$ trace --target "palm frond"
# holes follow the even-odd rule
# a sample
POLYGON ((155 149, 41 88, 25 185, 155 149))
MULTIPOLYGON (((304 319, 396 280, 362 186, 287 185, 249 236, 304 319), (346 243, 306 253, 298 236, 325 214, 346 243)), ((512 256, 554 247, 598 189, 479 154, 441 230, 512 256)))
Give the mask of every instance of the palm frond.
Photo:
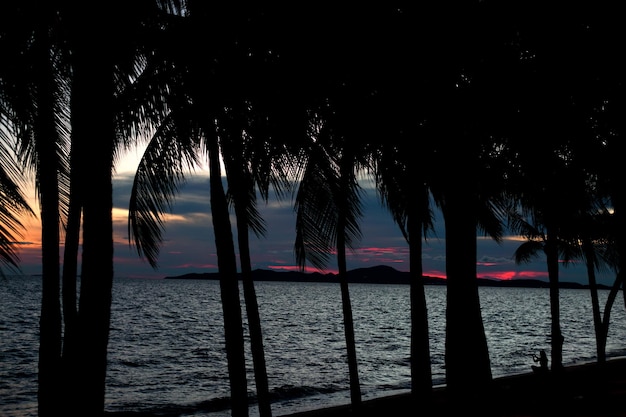
POLYGON ((153 268, 157 268, 164 223, 163 216, 167 210, 170 210, 181 185, 185 183, 185 173, 194 168, 198 162, 199 149, 198 132, 191 124, 180 122, 185 120, 185 116, 181 114, 170 114, 154 135, 148 145, 140 162, 133 184, 129 205, 129 239, 135 246, 139 255, 146 258, 153 268))
POLYGON ((526 237, 530 239, 537 239, 544 240, 545 238, 544 233, 530 222, 526 217, 519 213, 514 211, 509 211, 507 218, 507 223, 508 227, 512 232, 526 237))
POLYGON ((360 222, 363 216, 362 194, 362 190, 354 175, 348 174, 346 179, 343 175, 338 181, 348 183, 340 188, 345 192, 340 192, 334 197, 344 200, 337 203, 343 208, 343 213, 345 220, 345 226, 344 235, 346 246, 353 250, 362 237, 360 222))
POLYGON ((335 172, 326 164, 310 162, 300 182, 294 205, 294 209, 296 213, 296 232, 295 251, 297 264, 303 269, 307 261, 317 268, 321 269, 325 267, 336 244, 336 232, 338 211, 333 198, 333 192, 337 189, 335 172))
POLYGON ((503 220, 505 217, 503 213, 499 208, 498 205, 493 202, 493 200, 489 200, 484 204, 479 204, 478 217, 478 229, 482 232, 484 236, 489 236, 497 242, 500 243, 504 235, 504 225, 503 220))
POLYGON ((544 246, 543 242, 534 240, 529 240, 524 242, 515 250, 514 255, 514 259, 516 264, 528 263, 533 259, 542 255, 544 250, 544 246))
MULTIPOLYGON (((19 270, 19 256, 16 250, 15 242, 23 237, 24 226, 21 220, 24 215, 29 216, 35 216, 24 197, 20 188, 12 178, 6 174, 3 165, 0 168, 0 263, 13 269, 19 270)), ((0 157, 1 165, 5 164, 5 159, 0 157)), ((0 268, 0 274, 3 272, 0 268)))

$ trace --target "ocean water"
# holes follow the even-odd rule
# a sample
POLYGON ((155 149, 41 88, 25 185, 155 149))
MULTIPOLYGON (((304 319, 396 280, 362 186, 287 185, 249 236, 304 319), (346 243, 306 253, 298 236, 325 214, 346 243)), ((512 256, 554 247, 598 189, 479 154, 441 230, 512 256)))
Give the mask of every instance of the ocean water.
MULTIPOLYGON (((106 409, 112 416, 121 411, 166 412, 170 415, 215 417, 231 415, 226 403, 229 394, 219 286, 217 281, 127 279, 115 279, 108 361, 106 409)), ((258 282, 256 288, 262 323, 273 414, 277 416, 299 411, 349 403, 349 380, 346 358, 339 284, 258 282)), ((409 294, 407 285, 350 284, 357 347, 358 363, 363 400, 410 391, 409 349, 410 345, 409 294)), ((40 281, 35 277, 10 277, 0 280, 0 416, 36 416, 37 370, 40 281)), ((548 289, 480 287, 483 319, 494 377, 530 372, 532 354, 544 349, 550 353, 550 321, 548 289)), ((565 365, 596 361, 595 342, 589 291, 564 288, 561 292, 562 331, 565 338, 563 357, 565 365)), ((426 286, 430 330, 433 379, 435 385, 445 384, 444 355, 445 333, 445 286, 426 286)), ((626 317, 621 293, 612 311, 607 351, 609 357, 626 356, 626 317)), ((251 356, 248 349, 249 389, 251 399, 250 416, 259 415, 255 405, 251 356)), ((602 306, 609 291, 600 291, 602 306)))

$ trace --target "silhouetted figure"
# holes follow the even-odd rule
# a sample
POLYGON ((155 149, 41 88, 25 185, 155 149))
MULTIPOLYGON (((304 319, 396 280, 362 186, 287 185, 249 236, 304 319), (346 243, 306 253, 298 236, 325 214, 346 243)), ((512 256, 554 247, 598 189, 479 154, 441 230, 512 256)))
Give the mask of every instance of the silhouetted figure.
POLYGON ((548 371, 548 359, 545 350, 541 349, 538 357, 536 354, 533 354, 533 360, 535 363, 539 363, 539 366, 532 365, 531 367, 534 372, 537 373, 544 373, 548 371))

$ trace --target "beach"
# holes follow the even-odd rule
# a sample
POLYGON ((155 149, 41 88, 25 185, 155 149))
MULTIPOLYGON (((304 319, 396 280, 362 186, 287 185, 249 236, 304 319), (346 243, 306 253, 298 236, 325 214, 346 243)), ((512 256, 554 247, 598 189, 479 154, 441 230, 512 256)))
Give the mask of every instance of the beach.
POLYGON ((434 387, 430 405, 412 401, 410 395, 406 394, 385 397, 364 401, 360 412, 356 412, 348 405, 294 413, 284 417, 306 417, 391 416, 395 417, 412 416, 456 416, 466 414, 497 417, 537 417, 541 416, 600 417, 626 417, 626 358, 608 360, 605 364, 590 363, 565 367, 558 375, 551 372, 544 374, 531 373, 495 378, 490 388, 485 390, 483 397, 467 401, 450 398, 445 387, 434 387))

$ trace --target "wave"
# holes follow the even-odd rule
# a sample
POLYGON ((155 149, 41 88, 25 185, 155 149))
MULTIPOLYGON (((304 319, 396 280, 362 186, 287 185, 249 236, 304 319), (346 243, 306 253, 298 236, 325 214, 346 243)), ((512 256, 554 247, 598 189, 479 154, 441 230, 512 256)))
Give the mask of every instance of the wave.
MULTIPOLYGON (((230 411, 231 408, 230 397, 216 397, 211 399, 198 402, 194 404, 172 404, 150 407, 140 404, 127 403, 119 405, 119 410, 114 407, 110 407, 104 414, 113 417, 178 417, 184 415, 192 415, 208 413, 216 413, 230 411)), ((321 395, 327 395, 345 391, 346 387, 321 387, 284 385, 270 390, 270 400, 273 406, 282 403, 309 397, 315 397, 321 395)), ((256 394, 250 393, 248 398, 250 407, 256 406, 258 402, 256 394)))

